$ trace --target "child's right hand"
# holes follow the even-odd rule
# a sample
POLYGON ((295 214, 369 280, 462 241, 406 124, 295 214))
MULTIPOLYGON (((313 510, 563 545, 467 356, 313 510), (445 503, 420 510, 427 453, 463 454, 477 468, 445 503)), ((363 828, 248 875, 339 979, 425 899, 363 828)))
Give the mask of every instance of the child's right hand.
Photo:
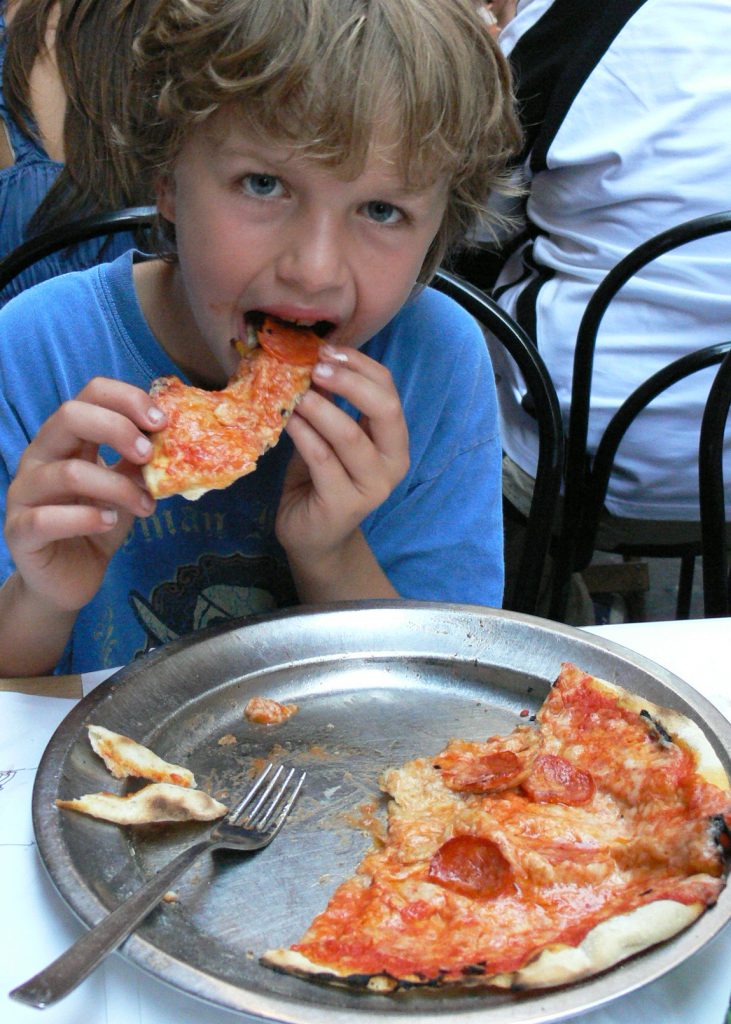
POLYGON ((47 419, 22 456, 15 479, 8 490, 5 535, 17 571, 27 590, 61 612, 78 611, 97 594, 110 559, 124 540, 136 516, 150 516, 156 505, 143 483, 140 467, 148 461, 152 447, 144 432, 160 430, 166 419, 143 390, 118 380, 95 378, 47 419), (102 444, 114 449, 121 457, 114 466, 107 466, 98 454, 102 444))

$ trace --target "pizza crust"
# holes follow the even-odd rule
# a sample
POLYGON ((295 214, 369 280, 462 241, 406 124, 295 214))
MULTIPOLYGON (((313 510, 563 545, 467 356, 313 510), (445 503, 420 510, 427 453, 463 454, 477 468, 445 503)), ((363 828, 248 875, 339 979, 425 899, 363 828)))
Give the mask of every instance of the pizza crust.
POLYGON ((88 794, 76 799, 55 801, 57 807, 72 810, 120 825, 140 825, 176 821, 210 821, 222 817, 227 811, 227 807, 204 792, 166 783, 154 783, 128 795, 122 796, 106 792, 88 794))
POLYGON ((269 950, 261 958, 261 963, 271 968, 311 980, 383 993, 420 986, 443 987, 494 987, 516 991, 555 987, 575 982, 603 971, 626 959, 674 936, 694 922, 705 910, 702 904, 685 905, 673 900, 660 900, 597 924, 577 947, 559 945, 542 951, 538 957, 520 970, 489 976, 477 965, 461 978, 448 981, 438 978, 430 980, 414 975, 396 979, 386 975, 360 975, 317 964, 296 950, 281 948, 269 950))
POLYGON ((561 946, 544 950, 536 959, 517 971, 493 976, 488 982, 493 986, 515 990, 551 987, 574 982, 599 973, 630 957, 674 936, 694 922, 705 910, 702 904, 687 905, 671 900, 659 900, 635 909, 629 913, 613 917, 595 926, 577 947, 561 946))
MULTIPOLYGON (((298 951, 282 947, 267 951, 259 960, 262 964, 273 969, 309 980, 320 981, 344 987, 366 989, 373 992, 386 993, 409 986, 406 979, 397 980, 387 975, 375 975, 353 974, 335 967, 325 967, 315 963, 298 951)), ((413 983, 418 984, 421 980, 414 976, 413 983)))
MULTIPOLYGON (((159 455, 156 465, 144 465, 143 470, 143 478, 148 489, 153 497, 169 496, 163 493, 167 483, 167 466, 170 462, 159 455)), ((177 492, 182 497, 190 501, 196 501, 213 488, 203 487, 193 487, 177 492)))
POLYGON ((135 777, 148 779, 154 782, 165 782, 188 788, 196 788, 195 777, 191 771, 181 766, 167 762, 161 758, 148 748, 128 737, 97 725, 89 725, 88 730, 89 740, 94 751, 101 757, 110 773, 117 778, 135 777))

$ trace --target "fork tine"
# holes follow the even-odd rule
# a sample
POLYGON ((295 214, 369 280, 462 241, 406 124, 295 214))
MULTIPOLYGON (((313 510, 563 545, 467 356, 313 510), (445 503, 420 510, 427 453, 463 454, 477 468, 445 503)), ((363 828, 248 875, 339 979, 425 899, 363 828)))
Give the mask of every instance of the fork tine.
MULTIPOLYGON (((295 768, 290 768, 289 772, 281 784, 278 791, 274 796, 267 807, 263 809, 262 816, 256 820, 255 827, 258 829, 264 829, 282 799, 291 780, 295 772, 295 768)), ((251 817, 253 820, 254 816, 252 813, 251 817)))
MULTIPOLYGON (((270 831, 270 838, 273 839, 281 829, 284 824, 306 778, 306 772, 303 771, 291 795, 284 806, 280 811, 275 822, 270 831)), ((287 782, 291 777, 294 768, 288 777, 287 782)))
POLYGON ((273 768, 273 764, 270 762, 265 767, 253 785, 240 802, 226 817, 229 822, 233 823, 256 795, 266 780, 270 772, 273 768))
MULTIPOLYGON (((247 813, 245 819, 246 824, 250 825, 276 784, 284 769, 282 765, 280 765, 269 780, 264 790, 258 797, 255 804, 247 813)), ((236 819, 231 818, 232 823, 238 824, 238 814, 236 819)))

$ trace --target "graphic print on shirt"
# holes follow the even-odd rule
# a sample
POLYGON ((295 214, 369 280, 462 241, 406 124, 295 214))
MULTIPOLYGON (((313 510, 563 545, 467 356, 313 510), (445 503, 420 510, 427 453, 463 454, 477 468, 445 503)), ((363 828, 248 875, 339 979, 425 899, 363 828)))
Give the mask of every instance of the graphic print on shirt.
POLYGON ((247 556, 238 553, 225 557, 210 554, 201 556, 196 563, 178 567, 174 580, 158 584, 147 598, 135 590, 130 592, 129 599, 134 615, 146 634, 146 644, 136 655, 142 654, 159 645, 209 626, 236 618, 263 613, 295 603, 297 598, 291 577, 286 569, 271 556, 247 556))

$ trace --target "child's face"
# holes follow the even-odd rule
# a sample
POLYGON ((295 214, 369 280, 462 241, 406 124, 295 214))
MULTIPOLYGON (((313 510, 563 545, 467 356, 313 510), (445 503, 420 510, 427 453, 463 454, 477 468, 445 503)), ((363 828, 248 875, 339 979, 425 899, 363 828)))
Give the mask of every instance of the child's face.
POLYGON ((442 222, 447 200, 446 184, 440 181, 417 192, 406 189, 394 165, 376 148, 359 176, 351 180, 287 147, 270 143, 245 132, 230 113, 220 113, 210 122, 194 131, 185 144, 170 176, 160 185, 159 204, 162 214, 175 223, 179 261, 176 272, 187 309, 178 309, 174 315, 187 317, 199 334, 201 360, 197 370, 211 378, 232 372, 238 360, 230 339, 243 336, 246 314, 251 311, 265 311, 288 320, 329 323, 327 338, 335 344, 359 347, 385 325, 409 297, 430 245, 442 222), (218 370, 211 372, 210 355, 214 355, 218 370))

